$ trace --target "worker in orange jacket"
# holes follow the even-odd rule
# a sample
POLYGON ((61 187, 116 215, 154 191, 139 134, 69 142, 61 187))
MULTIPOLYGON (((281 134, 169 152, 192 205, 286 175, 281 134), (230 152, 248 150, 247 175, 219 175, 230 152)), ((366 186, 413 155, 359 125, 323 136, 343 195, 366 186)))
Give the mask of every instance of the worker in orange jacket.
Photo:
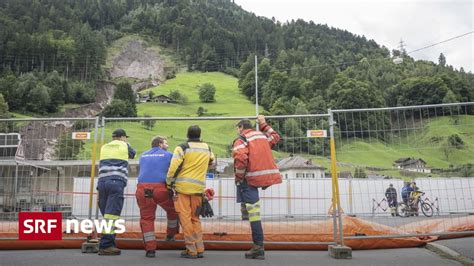
POLYGON ((280 139, 280 135, 268 125, 263 115, 258 115, 257 122, 261 131, 257 131, 252 128, 250 120, 242 120, 236 125, 239 136, 234 142, 232 154, 234 159, 235 176, 235 180, 237 187, 237 203, 245 203, 245 210, 248 214, 252 231, 252 239, 254 244, 251 250, 245 254, 245 258, 254 259, 264 259, 264 238, 260 214, 260 204, 258 192, 258 188, 265 189, 272 185, 281 183, 282 179, 281 175, 272 155, 271 149, 280 139))

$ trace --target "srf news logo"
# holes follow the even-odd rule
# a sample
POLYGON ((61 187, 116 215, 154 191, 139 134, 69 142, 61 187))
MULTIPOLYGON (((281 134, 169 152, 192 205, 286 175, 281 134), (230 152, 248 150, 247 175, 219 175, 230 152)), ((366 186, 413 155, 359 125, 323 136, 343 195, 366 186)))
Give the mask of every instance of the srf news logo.
POLYGON ((46 213, 36 212, 19 212, 19 240, 62 240, 62 214, 59 212, 50 212, 46 213))
MULTIPOLYGON (((62 240, 62 216, 61 212, 19 212, 19 240, 62 240)), ((86 219, 80 221, 76 219, 66 220, 66 233, 78 233, 80 232, 90 234, 96 229, 97 233, 111 232, 113 230, 118 234, 125 232, 125 221, 121 219, 115 221, 107 220, 92 220, 86 219)))

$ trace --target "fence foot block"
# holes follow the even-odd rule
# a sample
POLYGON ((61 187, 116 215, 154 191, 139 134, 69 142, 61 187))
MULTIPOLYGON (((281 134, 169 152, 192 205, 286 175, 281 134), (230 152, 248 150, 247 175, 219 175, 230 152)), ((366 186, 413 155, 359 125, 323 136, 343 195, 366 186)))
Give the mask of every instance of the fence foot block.
POLYGON ((92 240, 93 241, 89 240, 83 243, 81 249, 82 253, 98 253, 99 247, 99 243, 96 239, 96 241, 92 240))
POLYGON ((352 250, 350 247, 338 245, 329 245, 328 247, 328 251, 330 256, 336 259, 352 259, 352 250))

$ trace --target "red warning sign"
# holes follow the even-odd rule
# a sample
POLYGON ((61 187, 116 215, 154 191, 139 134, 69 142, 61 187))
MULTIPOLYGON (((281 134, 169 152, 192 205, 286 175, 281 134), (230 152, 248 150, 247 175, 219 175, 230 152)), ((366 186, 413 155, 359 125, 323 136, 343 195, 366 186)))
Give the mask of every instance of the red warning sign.
POLYGON ((88 132, 73 132, 72 135, 72 139, 79 140, 86 140, 90 139, 90 133, 88 132))
POLYGON ((326 138, 327 136, 327 130, 307 130, 307 137, 310 138, 326 138))

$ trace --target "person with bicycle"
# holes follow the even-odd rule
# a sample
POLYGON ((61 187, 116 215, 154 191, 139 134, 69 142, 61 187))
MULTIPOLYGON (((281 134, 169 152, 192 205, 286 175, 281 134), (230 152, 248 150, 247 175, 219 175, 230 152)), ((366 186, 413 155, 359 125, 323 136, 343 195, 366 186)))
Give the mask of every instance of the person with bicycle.
POLYGON ((417 187, 415 182, 411 183, 405 182, 404 186, 402 189, 402 195, 403 203, 399 203, 399 213, 401 217, 406 217, 410 216, 419 215, 420 208, 422 212, 426 217, 432 217, 434 212, 432 204, 428 198, 422 198, 425 194, 424 192, 420 191, 419 187, 417 187))
POLYGON ((418 206, 419 200, 423 192, 420 191, 419 187, 417 187, 416 182, 413 181, 410 185, 413 191, 410 192, 410 205, 412 213, 411 215, 419 216, 419 210, 418 206))
POLYGON ((401 191, 401 194, 403 202, 408 206, 409 205, 408 202, 410 198, 410 195, 413 190, 413 188, 410 183, 411 182, 406 182, 405 181, 404 186, 401 191))

